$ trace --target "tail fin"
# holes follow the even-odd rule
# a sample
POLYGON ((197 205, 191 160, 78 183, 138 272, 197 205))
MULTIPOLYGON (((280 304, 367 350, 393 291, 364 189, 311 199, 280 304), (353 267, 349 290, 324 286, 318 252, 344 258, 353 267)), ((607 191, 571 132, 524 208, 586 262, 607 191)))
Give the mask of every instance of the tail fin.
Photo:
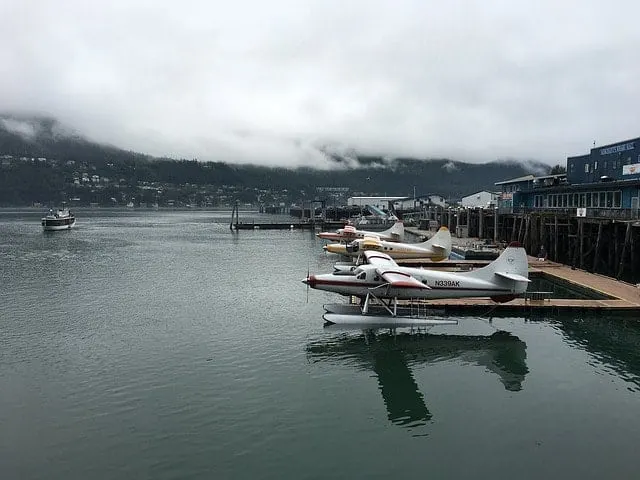
POLYGON ((468 277, 480 279, 503 284, 511 285, 512 292, 516 294, 524 293, 530 280, 528 278, 528 261, 525 249, 517 242, 512 242, 502 253, 498 258, 486 266, 479 269, 466 272, 460 274, 468 277))
POLYGON ((391 237, 395 241, 400 242, 404 241, 404 225, 402 221, 396 221, 392 227, 385 231, 380 234, 383 235, 387 235, 391 237))
MULTIPOLYGON (((444 260, 450 256, 452 247, 452 241, 451 234, 448 228, 443 226, 438 231, 435 235, 428 240, 419 245, 431 249, 435 252, 440 252, 443 254, 437 258, 437 260, 444 260)), ((432 259, 436 260, 436 258, 432 259)))

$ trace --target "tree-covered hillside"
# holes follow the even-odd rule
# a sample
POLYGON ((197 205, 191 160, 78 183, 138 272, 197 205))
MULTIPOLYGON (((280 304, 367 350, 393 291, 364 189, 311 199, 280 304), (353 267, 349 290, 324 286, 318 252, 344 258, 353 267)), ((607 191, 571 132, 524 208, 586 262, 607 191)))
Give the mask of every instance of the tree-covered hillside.
POLYGON ((317 187, 347 187, 351 194, 408 195, 438 194, 454 199, 483 190, 493 190, 495 182, 535 172, 540 173, 549 170, 548 166, 534 163, 502 162, 471 164, 444 159, 430 160, 405 159, 385 160, 379 157, 357 157, 355 167, 345 168, 339 158, 334 158, 337 168, 330 170, 303 168, 291 169, 157 158, 87 141, 81 137, 58 131, 56 120, 49 119, 30 119, 30 127, 24 132, 9 129, 0 120, 0 205, 28 205, 37 202, 62 201, 77 193, 75 186, 83 186, 82 176, 89 177, 86 187, 107 191, 99 198, 110 198, 125 191, 131 196, 140 185, 152 185, 160 189, 190 190, 192 195, 194 186, 206 186, 213 193, 223 187, 235 187, 244 201, 264 201, 265 197, 252 199, 248 192, 287 192, 286 201, 298 202, 317 195, 317 187), (100 185, 94 185, 90 179, 95 176, 100 179, 100 185))

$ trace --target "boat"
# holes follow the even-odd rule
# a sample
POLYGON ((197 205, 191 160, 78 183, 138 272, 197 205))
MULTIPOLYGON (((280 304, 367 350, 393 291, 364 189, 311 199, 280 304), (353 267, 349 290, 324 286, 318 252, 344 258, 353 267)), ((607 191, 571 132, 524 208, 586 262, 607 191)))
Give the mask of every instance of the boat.
POLYGON ((55 210, 50 209, 48 213, 40 220, 44 231, 49 231, 68 230, 75 226, 76 219, 69 209, 64 208, 55 210))

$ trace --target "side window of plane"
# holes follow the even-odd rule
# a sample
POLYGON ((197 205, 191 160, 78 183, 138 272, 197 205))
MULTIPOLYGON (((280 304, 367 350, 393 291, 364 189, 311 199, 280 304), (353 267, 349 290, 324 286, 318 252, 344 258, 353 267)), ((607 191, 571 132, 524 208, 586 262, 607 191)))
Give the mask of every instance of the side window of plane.
POLYGON ((361 272, 356 278, 359 280, 364 280, 366 277, 366 272, 361 272))
POLYGON ((374 281, 380 281, 380 278, 377 274, 374 278, 374 281))

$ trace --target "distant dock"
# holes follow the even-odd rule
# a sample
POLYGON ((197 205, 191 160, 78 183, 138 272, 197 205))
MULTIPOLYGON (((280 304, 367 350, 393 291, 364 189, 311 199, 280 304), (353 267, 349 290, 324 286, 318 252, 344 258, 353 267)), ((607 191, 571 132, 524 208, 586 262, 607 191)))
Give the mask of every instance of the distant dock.
POLYGON ((325 221, 315 222, 306 222, 295 220, 297 221, 285 222, 239 222, 230 224, 230 229, 233 230, 313 230, 317 229, 326 230, 334 230, 344 226, 344 222, 325 221))
POLYGON ((246 230, 314 230, 317 228, 324 230, 337 229, 343 227, 345 223, 344 221, 335 221, 319 218, 313 218, 293 219, 290 221, 257 222, 253 221, 248 222, 240 221, 239 216, 239 207, 237 201, 231 213, 230 229, 233 231, 246 230))

